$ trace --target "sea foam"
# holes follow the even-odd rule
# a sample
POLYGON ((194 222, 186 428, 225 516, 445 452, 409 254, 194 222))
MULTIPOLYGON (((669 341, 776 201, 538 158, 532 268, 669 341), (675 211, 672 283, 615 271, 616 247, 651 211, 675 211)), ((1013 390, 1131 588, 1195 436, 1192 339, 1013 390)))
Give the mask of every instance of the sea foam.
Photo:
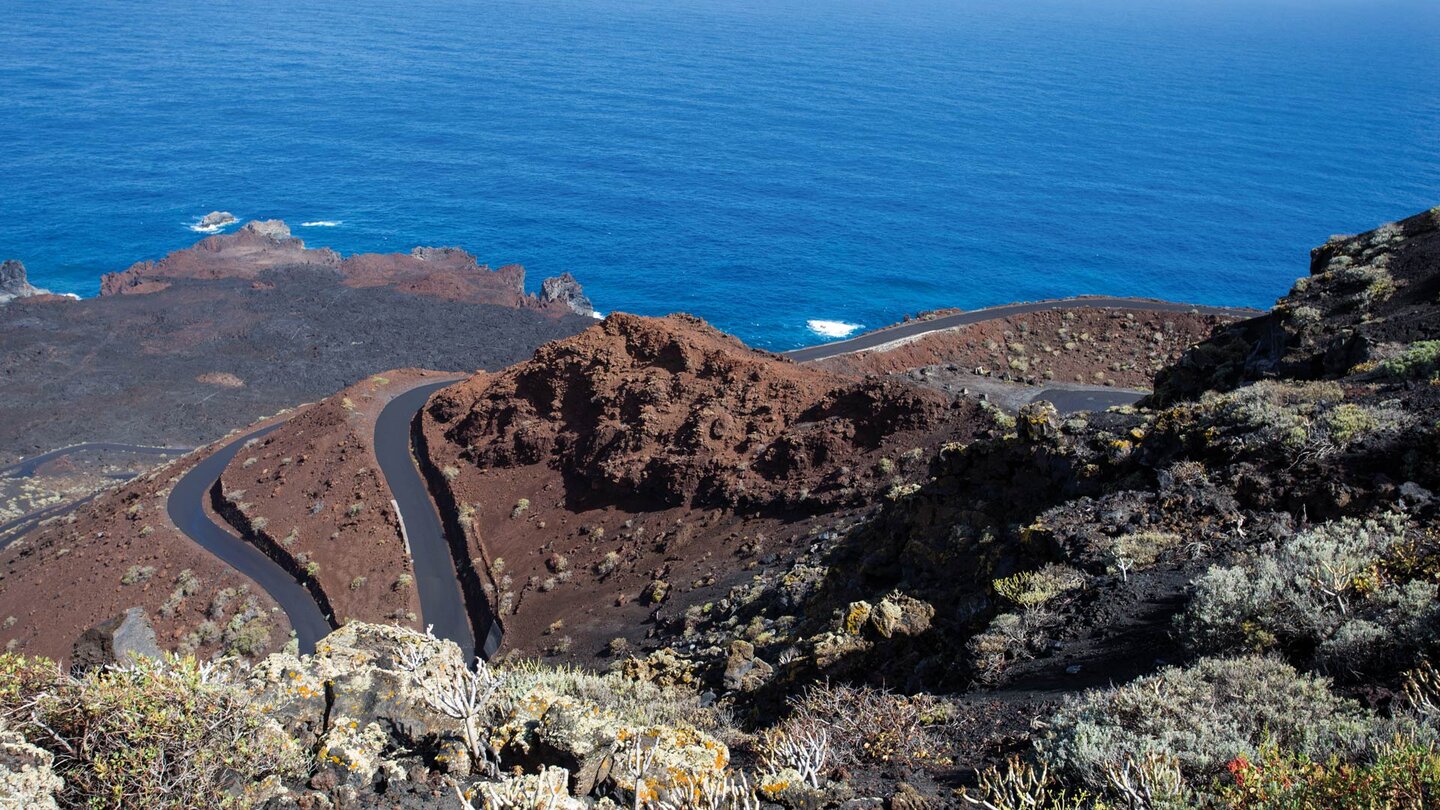
POLYGON ((343 221, 321 220, 316 221, 301 222, 301 227, 337 227, 343 224, 343 221))
POLYGON ((845 338, 860 329, 862 325, 841 321, 812 319, 807 321, 807 327, 815 334, 829 338, 845 338))

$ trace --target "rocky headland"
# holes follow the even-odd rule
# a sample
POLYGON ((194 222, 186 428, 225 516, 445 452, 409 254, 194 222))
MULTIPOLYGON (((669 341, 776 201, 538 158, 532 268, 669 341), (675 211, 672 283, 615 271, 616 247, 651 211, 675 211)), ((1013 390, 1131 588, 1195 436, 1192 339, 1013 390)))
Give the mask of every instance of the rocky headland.
MULTIPOLYGON (((332 250, 307 248, 281 221, 256 221, 229 233, 207 237, 191 248, 104 277, 100 297, 78 300, 42 296, 18 298, 0 308, 0 375, 8 394, 0 402, 0 461, 84 440, 191 447, 286 407, 318 399, 382 370, 409 367, 457 369, 497 368, 524 358, 543 341, 576 333, 590 324, 570 304, 585 299, 573 280, 552 282, 548 299, 524 292, 524 270, 517 265, 491 270, 456 248, 417 248, 409 254, 340 256, 332 250)), ((7 290, 34 290, 7 264, 7 290)))

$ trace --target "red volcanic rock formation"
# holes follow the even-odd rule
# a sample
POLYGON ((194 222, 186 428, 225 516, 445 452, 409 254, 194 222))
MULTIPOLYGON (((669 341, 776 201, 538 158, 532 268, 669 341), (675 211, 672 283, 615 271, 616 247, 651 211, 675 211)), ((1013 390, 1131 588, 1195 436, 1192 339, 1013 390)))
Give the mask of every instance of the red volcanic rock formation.
POLYGON ((139 262, 121 273, 107 274, 102 277, 101 295, 148 293, 164 289, 177 279, 257 278, 262 271, 282 266, 309 265, 338 269, 341 260, 338 254, 328 248, 306 249, 302 240, 291 236, 288 228, 282 221, 250 221, 235 233, 210 236, 188 249, 177 251, 158 261, 139 262))
POLYGON ((531 360, 498 373, 481 373, 436 394, 426 412, 428 434, 440 433, 459 458, 483 469, 547 464, 558 471, 570 493, 616 503, 725 508, 830 507, 888 482, 879 479, 862 481, 850 466, 867 469, 883 450, 920 446, 953 429, 959 420, 980 424, 974 403, 953 403, 946 395, 897 381, 863 380, 799 365, 749 347, 692 317, 679 315, 656 319, 617 314, 575 337, 544 345, 531 360))
MULTIPOLYGON (((139 262, 123 272, 102 277, 101 295, 156 293, 181 280, 242 279, 264 286, 261 275, 282 268, 320 268, 336 273, 340 283, 357 288, 385 287, 408 293, 464 303, 477 303, 564 311, 571 308, 569 299, 584 296, 575 283, 572 295, 562 300, 525 294, 523 266, 508 265, 492 271, 462 249, 417 247, 408 254, 362 254, 344 258, 329 248, 310 249, 279 220, 248 222, 235 233, 210 236, 188 249, 177 251, 158 261, 139 262)), ((552 286, 560 280, 550 279, 552 286)))
POLYGON ((537 301, 524 293, 525 270, 519 265, 507 265, 493 271, 478 264, 475 257, 458 248, 438 248, 418 247, 408 254, 361 254, 344 259, 339 266, 346 285, 357 287, 386 286, 411 293, 470 303, 490 303, 514 307, 535 305, 537 301))

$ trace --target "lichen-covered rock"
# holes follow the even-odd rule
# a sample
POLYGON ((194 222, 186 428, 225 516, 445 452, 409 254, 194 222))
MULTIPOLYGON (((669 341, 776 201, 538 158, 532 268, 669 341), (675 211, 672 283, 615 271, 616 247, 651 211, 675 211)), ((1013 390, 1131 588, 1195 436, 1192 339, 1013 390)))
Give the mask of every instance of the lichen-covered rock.
POLYGON ((749 692, 757 690, 771 679, 775 670, 771 665, 756 656, 754 645, 742 640, 735 640, 730 646, 723 677, 723 684, 726 689, 734 691, 749 692))
POLYGON ((870 624, 881 637, 889 639, 897 635, 916 636, 928 630, 935 614, 935 608, 924 601, 897 593, 886 597, 876 605, 869 617, 870 624))
POLYGON ((368 786, 382 766, 382 755, 389 741, 388 735, 376 721, 361 726, 359 720, 349 719, 332 725, 324 737, 319 752, 321 766, 338 774, 344 782, 368 786))
POLYGON ((817 809, 826 806, 829 798, 825 791, 811 786, 797 770, 786 768, 774 773, 765 775, 760 781, 758 788, 759 795, 768 801, 793 810, 804 810, 817 809))
POLYGON ((810 642, 814 664, 822 669, 830 668, 845 658, 867 652, 874 647, 874 643, 861 637, 845 633, 827 632, 814 637, 810 642))
POLYGON ((672 686, 694 686, 699 683, 695 663, 668 648, 664 648, 653 652, 645 658, 629 658, 621 665, 621 672, 624 677, 634 680, 649 682, 663 687, 672 686))
POLYGON ((63 780, 53 772, 53 755, 28 743, 20 733, 9 731, 0 722, 0 807, 13 807, 28 810, 55 810, 57 806, 54 795, 63 788, 63 780))
POLYGON ((510 714, 496 728, 490 745, 501 751, 503 762, 530 770, 552 766, 563 767, 569 776, 571 794, 584 796, 607 784, 633 795, 636 784, 632 756, 636 746, 641 746, 647 764, 642 779, 650 791, 676 791, 690 780, 721 777, 729 763, 729 750, 724 744, 687 725, 636 727, 631 719, 600 703, 582 701, 560 695, 546 686, 537 686, 511 702, 510 714))
POLYGON ((431 710, 417 682, 440 677, 464 667, 463 654, 453 642, 438 640, 402 627, 350 623, 320 641, 313 656, 298 657, 284 653, 269 656, 252 670, 250 686, 287 730, 298 737, 315 741, 352 722, 359 729, 378 722, 410 742, 432 737, 441 748, 454 741, 460 730, 460 722, 431 710), (414 675, 400 663, 406 650, 417 650, 416 660, 424 662, 414 675))

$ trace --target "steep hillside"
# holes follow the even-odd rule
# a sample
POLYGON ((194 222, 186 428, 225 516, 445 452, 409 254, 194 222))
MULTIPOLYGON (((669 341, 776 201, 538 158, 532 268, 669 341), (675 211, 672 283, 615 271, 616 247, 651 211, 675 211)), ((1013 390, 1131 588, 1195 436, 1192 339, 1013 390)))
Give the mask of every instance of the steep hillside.
POLYGON ((221 475, 218 496, 220 513, 233 528, 283 561, 287 569, 302 573, 312 588, 320 590, 339 621, 364 620, 421 626, 413 568, 387 481, 379 468, 374 449, 375 422, 382 409, 397 393, 444 376, 434 372, 396 370, 377 375, 313 405, 236 456, 221 475))
POLYGON ((595 655, 614 637, 635 637, 642 623, 707 601, 757 570, 778 570, 829 523, 906 487, 931 449, 946 441, 967 440, 993 423, 979 404, 897 381, 865 380, 804 367, 752 349, 698 321, 681 315, 656 320, 616 314, 577 337, 545 345, 532 359, 497 374, 481 373, 435 395, 424 413, 424 428, 433 480, 470 539, 472 554, 505 622, 507 646, 522 650, 559 646, 569 636, 581 657, 595 655))
POLYGON ((927 481, 836 539, 808 549, 794 565, 733 590, 702 616, 671 622, 655 635, 709 684, 733 684, 736 643, 746 642, 766 677, 747 680, 758 707, 773 707, 807 683, 830 679, 957 695, 964 705, 958 723, 986 731, 967 737, 952 778, 964 782, 971 770, 1016 751, 1049 767, 1051 796, 1065 785, 1119 797, 1106 774, 1151 769, 1149 778, 1180 778, 1182 791, 1207 790, 1237 755, 1259 763, 1265 729, 1252 712, 1351 713, 1366 730, 1343 745, 1293 736, 1277 722, 1270 768, 1290 756, 1340 756, 1361 764, 1383 754, 1384 728, 1405 728, 1410 741, 1427 739, 1401 689, 1440 651, 1440 534, 1435 493, 1440 486, 1440 344, 1434 340, 1440 319, 1440 215, 1432 212, 1317 249, 1315 272, 1266 316, 1228 327, 1161 373, 1152 406, 1061 418, 1044 402, 1023 408, 1009 432, 943 448, 930 460, 927 481), (1168 699, 1165 687, 1246 715, 1189 715, 1168 699), (1139 677, 1146 686, 1107 688, 1139 677), (1265 683, 1241 697, 1239 683, 1265 683))

